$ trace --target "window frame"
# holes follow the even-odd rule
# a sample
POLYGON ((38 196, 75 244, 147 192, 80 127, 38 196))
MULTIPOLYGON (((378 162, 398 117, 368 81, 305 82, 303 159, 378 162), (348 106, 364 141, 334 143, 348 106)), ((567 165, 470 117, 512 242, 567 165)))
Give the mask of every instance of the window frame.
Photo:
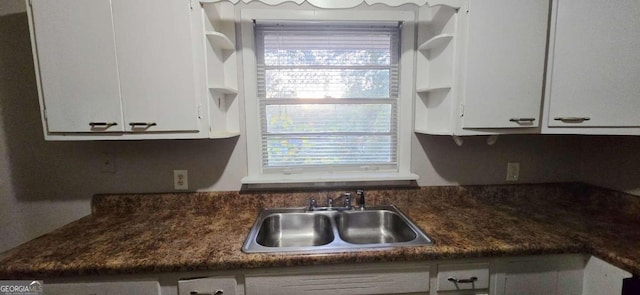
POLYGON ((275 184, 280 183, 335 182, 391 181, 400 181, 415 180, 419 177, 410 171, 412 129, 413 131, 413 111, 415 71, 415 24, 416 10, 384 9, 369 9, 362 7, 351 9, 331 10, 309 9, 267 9, 241 8, 241 25, 244 96, 248 175, 242 179, 242 184, 275 184), (399 93, 397 109, 398 125, 397 160, 397 169, 393 171, 381 171, 364 167, 359 171, 345 171, 335 170, 328 166, 326 170, 320 171, 316 170, 299 173, 294 169, 277 173, 264 173, 262 165, 260 107, 257 95, 257 67, 256 48, 253 21, 332 21, 403 22, 400 34, 400 70, 399 93), (353 12, 357 9, 358 13, 353 12))

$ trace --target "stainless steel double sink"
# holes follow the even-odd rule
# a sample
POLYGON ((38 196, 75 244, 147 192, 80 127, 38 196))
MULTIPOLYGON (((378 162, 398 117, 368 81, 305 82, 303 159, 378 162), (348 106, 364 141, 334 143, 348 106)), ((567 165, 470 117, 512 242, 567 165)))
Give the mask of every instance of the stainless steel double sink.
POLYGON ((403 246, 433 245, 433 241, 394 205, 369 207, 365 210, 331 211, 308 211, 304 208, 263 209, 258 217, 242 248, 243 252, 250 253, 272 253, 283 252, 306 253, 319 253, 342 252, 352 250, 387 248, 403 246))

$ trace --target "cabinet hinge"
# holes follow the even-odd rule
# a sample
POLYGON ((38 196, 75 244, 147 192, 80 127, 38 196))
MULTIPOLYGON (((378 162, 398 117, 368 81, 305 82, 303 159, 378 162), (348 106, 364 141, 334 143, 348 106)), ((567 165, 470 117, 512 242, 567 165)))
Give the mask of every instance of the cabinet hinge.
POLYGON ((48 117, 46 108, 45 110, 44 108, 43 113, 45 121, 47 121, 48 117))
POLYGON ((197 108, 197 113, 198 119, 202 119, 202 107, 200 104, 197 108))
POLYGON ((459 116, 462 117, 464 116, 464 104, 460 104, 460 111, 459 116))
POLYGON ((190 10, 193 10, 193 0, 187 0, 189 5, 190 10))

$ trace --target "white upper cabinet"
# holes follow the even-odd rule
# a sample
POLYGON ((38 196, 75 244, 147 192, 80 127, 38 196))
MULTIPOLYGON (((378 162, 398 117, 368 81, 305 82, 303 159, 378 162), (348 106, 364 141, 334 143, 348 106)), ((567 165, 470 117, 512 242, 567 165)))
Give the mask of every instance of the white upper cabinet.
POLYGON ((196 98, 194 79, 194 71, 190 22, 190 9, 187 1, 165 0, 112 0, 113 21, 115 30, 115 38, 125 122, 125 129, 133 131, 145 130, 150 131, 197 131, 199 126, 198 113, 198 102, 196 98))
POLYGON ((636 0, 558 0, 553 2, 552 25, 556 23, 550 37, 550 52, 548 66, 544 133, 607 134, 640 134, 640 16, 640 2, 636 0))
POLYGON ((538 133, 543 93, 543 85, 550 1, 512 0, 465 1, 463 7, 434 6, 421 8, 419 15, 415 116, 415 131, 420 133, 448 135, 472 135, 514 133, 538 133))
POLYGON ((109 0, 32 0, 32 31, 35 38, 34 52, 37 51, 40 74, 40 91, 41 103, 46 107, 47 117, 45 128, 50 132, 124 131, 123 122, 112 18, 109 0))
MULTIPOLYGON (((28 11, 45 136, 46 140, 89 140, 215 138, 239 136, 237 103, 235 99, 210 98, 207 74, 223 72, 235 83, 235 24, 233 9, 225 15, 228 38, 225 47, 227 67, 208 69, 207 28, 211 22, 202 5, 195 1, 156 0, 27 0, 28 11)), ((215 8, 217 4, 205 4, 210 8, 215 8)))
POLYGON ((543 83, 549 9, 550 5, 549 1, 514 0, 483 0, 481 1, 470 1, 465 77, 462 95, 464 107, 462 121, 462 128, 529 128, 538 126, 543 92, 543 83))

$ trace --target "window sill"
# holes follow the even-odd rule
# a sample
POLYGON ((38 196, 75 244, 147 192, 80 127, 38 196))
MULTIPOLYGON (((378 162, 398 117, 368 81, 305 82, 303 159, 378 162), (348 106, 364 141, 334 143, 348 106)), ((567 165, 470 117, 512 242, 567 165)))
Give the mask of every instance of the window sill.
POLYGON ((407 181, 414 181, 419 179, 418 174, 408 173, 368 173, 364 175, 360 173, 328 174, 297 174, 291 175, 277 174, 253 176, 249 176, 245 177, 241 180, 242 184, 252 185, 257 184, 281 184, 304 183, 313 183, 317 184, 330 183, 342 184, 340 183, 367 182, 384 182, 407 181))

